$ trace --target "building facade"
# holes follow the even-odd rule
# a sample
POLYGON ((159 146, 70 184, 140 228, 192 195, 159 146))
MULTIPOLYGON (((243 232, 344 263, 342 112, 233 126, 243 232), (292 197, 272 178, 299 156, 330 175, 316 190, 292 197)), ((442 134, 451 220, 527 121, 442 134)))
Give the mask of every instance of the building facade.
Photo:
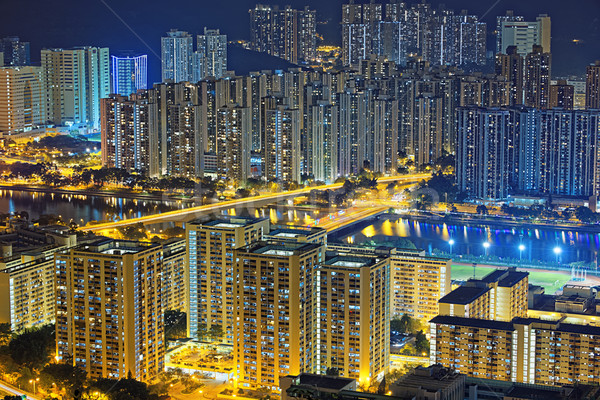
POLYGON ((308 6, 301 10, 294 9, 289 6, 283 7, 257 4, 255 8, 249 10, 250 17, 251 49, 255 51, 262 52, 284 59, 294 64, 300 61, 312 61, 316 55, 316 11, 310 10, 308 6))
POLYGON ((16 67, 21 66, 27 66, 31 65, 30 54, 30 43, 28 42, 21 41, 19 37, 5 37, 0 42, 0 50, 3 54, 4 63, 0 65, 16 67))
POLYGON ((67 362, 79 367, 91 378, 107 378, 120 379, 130 377, 145 382, 150 381, 163 371, 164 355, 164 331, 161 275, 163 251, 162 246, 107 239, 73 248, 55 256, 56 280, 56 362, 67 362))
POLYGON ((193 36, 184 31, 180 31, 173 29, 167 32, 165 36, 161 38, 162 79, 162 82, 171 81, 175 82, 192 81, 193 76, 192 72, 193 60, 193 36))
POLYGON ((205 26, 203 35, 198 35, 197 40, 197 51, 195 56, 194 70, 195 76, 194 82, 209 76, 217 78, 224 76, 227 71, 227 36, 223 34, 217 29, 207 29, 205 26))
POLYGON ((325 374, 329 368, 336 368, 342 376, 357 379, 360 384, 368 384, 371 380, 378 379, 387 371, 390 362, 389 347, 390 334, 388 322, 391 318, 390 301, 390 284, 391 278, 390 259, 386 257, 379 258, 366 256, 344 255, 336 255, 321 262, 316 268, 311 279, 313 286, 311 299, 317 311, 314 317, 311 341, 314 357, 312 372, 325 374))
POLYGON ((501 22, 500 31, 500 46, 499 53, 507 54, 508 47, 512 46, 516 46, 518 54, 524 57, 533 50, 533 46, 541 46, 544 53, 551 53, 551 21, 549 16, 542 14, 536 18, 534 22, 523 21, 523 17, 510 18, 501 22))
POLYGON ((0 132, 5 135, 9 135, 29 131, 43 126, 47 123, 46 106, 46 93, 42 71, 40 67, 22 66, 24 67, 0 67, 0 132))
POLYGON ((135 93, 139 90, 143 90, 148 88, 147 68, 148 68, 147 55, 117 56, 112 55, 111 60, 112 88, 111 93, 124 96, 128 96, 135 93))
POLYGON ((68 126, 79 125, 96 130, 100 129, 100 101, 111 93, 109 48, 82 47, 70 49, 42 49, 41 54, 41 63, 46 95, 47 118, 55 124, 68 126))
POLYGON ((234 296, 234 361, 237 367, 234 379, 235 386, 254 388, 263 386, 278 393, 280 376, 296 375, 303 371, 309 371, 314 357, 308 335, 313 333, 314 327, 311 320, 313 315, 310 293, 311 286, 310 273, 325 257, 325 245, 309 243, 281 243, 259 242, 234 250, 235 276, 239 277, 235 283, 234 296))
POLYGON ((186 285, 189 296, 187 320, 188 332, 188 337, 207 337, 211 333, 219 333, 215 339, 231 344, 235 343, 234 327, 235 309, 234 287, 236 283, 234 249, 262 240, 262 235, 269 231, 269 219, 262 219, 235 217, 225 217, 205 222, 197 221, 186 224, 187 258, 186 285))

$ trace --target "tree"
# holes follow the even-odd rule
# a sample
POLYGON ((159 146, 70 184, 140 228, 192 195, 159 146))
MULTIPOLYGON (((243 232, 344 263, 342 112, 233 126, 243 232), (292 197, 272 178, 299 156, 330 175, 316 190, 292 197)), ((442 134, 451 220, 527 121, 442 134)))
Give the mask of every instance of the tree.
POLYGON ((245 188, 238 188, 236 192, 236 198, 246 198, 250 196, 251 194, 250 190, 249 190, 245 188))
POLYGON ((339 376, 339 369, 335 367, 328 367, 326 371, 326 375, 335 377, 339 376))
POLYGON ((413 207, 418 210, 425 211, 431 208, 432 204, 433 204, 433 200, 430 195, 426 194, 421 194, 414 200, 413 205, 413 207))
POLYGON ((419 331, 419 321, 411 317, 407 314, 403 314, 400 318, 396 318, 391 320, 390 325, 391 330, 396 332, 413 334, 419 331))
POLYGON ((0 346, 5 346, 10 342, 11 334, 11 324, 9 323, 0 323, 0 346))
POLYGON ((146 384, 131 378, 118 380, 103 378, 96 381, 86 389, 87 395, 83 397, 94 399, 93 394, 95 392, 103 393, 110 400, 149 400, 156 399, 157 396, 151 394, 146 384))
POLYGON ((185 231, 186 230, 181 227, 177 226, 173 227, 170 227, 164 230, 163 234, 169 238, 176 237, 181 237, 185 236, 185 231))
POLYGON ((87 376, 86 372, 78 367, 68 364, 52 363, 54 364, 49 364, 43 367, 40 374, 40 384, 44 387, 50 388, 54 383, 60 388, 65 388, 68 393, 73 393, 75 389, 81 389, 86 381, 87 376))
POLYGON ((426 335, 422 332, 424 331, 418 331, 416 334, 415 339, 416 337, 415 347, 418 354, 426 353, 427 355, 429 354, 430 344, 426 337, 426 335))
POLYGON ((212 324, 208 332, 208 336, 213 340, 222 338, 224 332, 222 326, 220 325, 212 324))
POLYGON ((174 310, 167 310, 164 315, 165 333, 166 339, 173 340, 171 339, 185 338, 187 334, 186 313, 180 311, 174 310))
POLYGON ((487 215, 489 212, 488 213, 488 208, 484 205, 478 205, 476 208, 476 212, 479 214, 483 215, 487 215))
POLYGON ((16 336, 10 342, 8 347, 11 358, 18 364, 34 369, 38 369, 48 362, 50 355, 54 348, 55 344, 55 340, 54 325, 46 325, 39 328, 31 328, 16 336))
POLYGON ((206 323, 198 323, 197 330, 197 336, 199 340, 204 340, 208 335, 209 337, 209 331, 208 327, 206 323))
POLYGON ((401 353, 401 354, 408 355, 415 355, 416 353, 416 349, 414 345, 410 343, 408 343, 402 348, 401 353))
POLYGON ((132 225, 118 228, 119 231, 124 238, 130 240, 138 240, 147 238, 147 234, 145 229, 142 223, 139 223, 132 225))
POLYGON ((390 182, 387 186, 386 188, 388 192, 389 195, 393 195, 394 194, 396 190, 397 182, 390 182))
POLYGON ((580 206, 575 209, 575 217, 582 222, 593 222, 596 218, 596 214, 589 209, 588 207, 580 206))

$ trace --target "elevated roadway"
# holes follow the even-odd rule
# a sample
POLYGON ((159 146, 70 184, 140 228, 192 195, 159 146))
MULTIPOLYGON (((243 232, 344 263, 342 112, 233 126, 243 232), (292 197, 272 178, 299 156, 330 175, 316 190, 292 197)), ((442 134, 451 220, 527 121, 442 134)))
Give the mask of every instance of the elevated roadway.
MULTIPOLYGON (((215 214, 227 209, 252 206, 259 207, 275 202, 292 198, 306 194, 313 190, 319 190, 336 189, 342 187, 343 183, 334 184, 305 188, 292 191, 266 194, 252 197, 230 200, 212 204, 199 206, 157 214, 134 218, 82 227, 81 229, 96 233, 113 230, 118 228, 141 223, 145 225, 156 224, 167 222, 187 222, 208 214, 215 214)), ((377 183, 388 183, 396 181, 403 184, 415 183, 423 179, 430 177, 430 174, 414 174, 379 178, 377 183)))

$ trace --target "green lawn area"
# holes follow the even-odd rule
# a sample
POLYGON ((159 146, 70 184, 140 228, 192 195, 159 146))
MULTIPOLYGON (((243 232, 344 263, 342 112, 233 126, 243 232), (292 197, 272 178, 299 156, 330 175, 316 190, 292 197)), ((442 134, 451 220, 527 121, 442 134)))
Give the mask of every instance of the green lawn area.
MULTIPOLYGON (((534 285, 544 286, 546 294, 552 294, 563 287, 563 285, 570 280, 570 274, 566 271, 560 271, 552 272, 529 270, 529 282, 534 285)), ((467 280, 473 277, 473 267, 464 265, 452 265, 451 274, 451 280, 467 280)), ((496 267, 478 266, 475 269, 475 277, 479 279, 496 269, 496 267)))

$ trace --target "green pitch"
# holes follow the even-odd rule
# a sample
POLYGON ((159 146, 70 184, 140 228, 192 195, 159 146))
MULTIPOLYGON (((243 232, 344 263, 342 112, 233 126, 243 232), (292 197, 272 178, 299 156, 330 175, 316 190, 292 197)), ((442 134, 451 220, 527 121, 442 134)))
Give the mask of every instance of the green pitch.
MULTIPOLYGON (((566 271, 560 271, 552 272, 544 271, 528 270, 529 274, 529 283, 544 287, 546 294, 552 294, 563 287, 565 283, 570 280, 570 273, 566 271)), ((473 277, 473 267, 464 265, 452 265, 451 274, 451 280, 467 280, 473 277)), ((477 266, 475 269, 475 278, 480 279, 498 267, 482 266, 477 266)))

